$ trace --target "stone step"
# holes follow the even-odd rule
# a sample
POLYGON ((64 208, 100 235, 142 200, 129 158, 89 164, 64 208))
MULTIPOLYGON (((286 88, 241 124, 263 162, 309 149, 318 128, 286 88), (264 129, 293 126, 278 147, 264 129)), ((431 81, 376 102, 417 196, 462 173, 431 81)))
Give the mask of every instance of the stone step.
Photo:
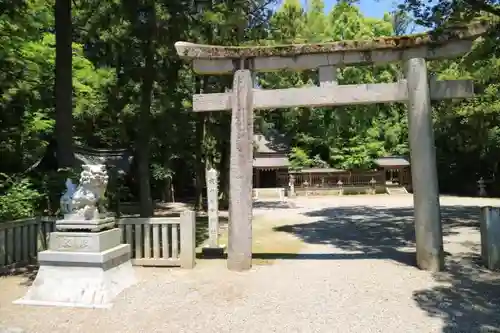
POLYGON ((408 194, 408 192, 405 187, 388 187, 387 189, 387 193, 390 195, 397 195, 408 194))

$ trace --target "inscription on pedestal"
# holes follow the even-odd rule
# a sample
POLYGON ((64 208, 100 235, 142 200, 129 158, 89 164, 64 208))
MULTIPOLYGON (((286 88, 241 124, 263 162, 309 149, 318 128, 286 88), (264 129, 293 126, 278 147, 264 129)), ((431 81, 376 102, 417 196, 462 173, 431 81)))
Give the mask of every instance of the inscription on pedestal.
POLYGON ((89 241, 88 237, 79 237, 71 236, 73 237, 65 236, 58 236, 57 239, 58 246, 57 250, 66 251, 77 251, 82 250, 89 249, 89 241))
POLYGON ((49 250, 53 251, 70 252, 98 252, 105 251, 121 244, 121 230, 117 228, 100 232, 52 232, 49 243, 49 250))

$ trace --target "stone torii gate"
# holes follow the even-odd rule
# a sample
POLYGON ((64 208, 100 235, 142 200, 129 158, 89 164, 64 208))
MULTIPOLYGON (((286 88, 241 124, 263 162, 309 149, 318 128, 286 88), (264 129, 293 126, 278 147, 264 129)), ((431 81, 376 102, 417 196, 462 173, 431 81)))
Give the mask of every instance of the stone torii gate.
POLYGON ((228 270, 246 270, 251 268, 252 246, 252 174, 253 152, 253 110, 298 107, 314 107, 397 102, 408 102, 409 137, 412 172, 416 240, 417 264, 421 269, 436 271, 442 270, 444 265, 443 245, 435 151, 431 114, 431 100, 467 98, 473 96, 473 83, 467 80, 445 81, 428 80, 426 61, 461 56, 470 50, 473 40, 486 32, 487 24, 477 24, 464 27, 451 29, 435 36, 431 34, 379 38, 371 40, 345 41, 321 44, 290 45, 266 47, 226 47, 178 42, 174 45, 180 57, 191 60, 196 73, 207 75, 234 74, 232 92, 193 95, 193 112, 231 110, 230 191, 229 220, 228 270), (405 63, 405 78, 394 83, 337 85, 336 72, 338 67, 369 64, 376 65, 401 61, 405 63), (320 86, 270 90, 254 89, 252 75, 256 72, 284 70, 301 70, 318 69, 320 86))

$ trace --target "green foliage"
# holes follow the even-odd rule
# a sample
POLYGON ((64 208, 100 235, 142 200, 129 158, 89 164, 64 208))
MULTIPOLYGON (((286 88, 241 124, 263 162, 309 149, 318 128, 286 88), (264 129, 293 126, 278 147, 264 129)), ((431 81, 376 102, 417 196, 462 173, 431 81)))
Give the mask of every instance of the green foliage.
POLYGON ((25 178, 16 178, 10 177, 5 174, 0 174, 0 221, 10 221, 34 216, 38 204, 41 197, 40 193, 33 189, 31 182, 25 178))
MULTIPOLYGON (((330 108, 298 108, 278 113, 266 113, 263 117, 265 122, 273 124, 278 130, 294 138, 294 145, 300 149, 296 148, 291 152, 292 167, 325 167, 330 165, 337 168, 351 169, 372 167, 373 159, 383 155, 407 153, 407 126, 404 108, 399 105, 368 105, 330 108)), ((317 0, 311 2, 307 12, 303 9, 298 1, 285 1, 271 19, 271 35, 274 40, 280 42, 323 42, 356 39, 368 39, 380 36, 392 35, 395 30, 390 15, 381 20, 364 17, 357 6, 350 2, 339 2, 326 14, 320 9, 324 7, 323 1, 317 0)), ((347 67, 337 72, 339 84, 350 84, 388 82, 394 82, 400 73, 396 65, 375 67, 347 67)), ((295 73, 281 72, 262 75, 260 85, 265 88, 283 88, 316 84, 318 80, 316 72, 295 73)))
POLYGON ((293 147, 289 155, 289 159, 292 171, 293 170, 299 170, 303 168, 306 168, 311 167, 312 163, 312 159, 308 156, 307 152, 302 149, 298 147, 293 147))
MULTIPOLYGON (((435 28, 441 28, 451 24, 463 24, 485 16, 500 18, 500 0, 470 0, 466 1, 460 0, 445 0, 435 1, 413 0, 406 0, 401 3, 399 7, 401 11, 412 13, 415 18, 417 23, 424 26, 435 28)), ((496 30, 493 25, 492 30, 496 30)))

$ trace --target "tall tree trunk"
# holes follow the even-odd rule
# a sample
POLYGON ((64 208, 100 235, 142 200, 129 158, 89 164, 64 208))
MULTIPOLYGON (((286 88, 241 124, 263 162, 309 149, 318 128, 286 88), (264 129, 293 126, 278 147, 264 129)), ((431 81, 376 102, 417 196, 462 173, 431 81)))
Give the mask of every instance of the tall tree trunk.
POLYGON ((148 8, 147 24, 148 24, 146 40, 144 47, 145 66, 143 72, 141 91, 141 98, 139 118, 137 144, 138 168, 139 184, 140 190, 139 194, 140 200, 140 215, 143 217, 148 217, 153 215, 153 207, 151 195, 149 162, 150 160, 150 144, 149 144, 151 129, 150 119, 151 115, 152 94, 155 77, 154 58, 155 49, 154 40, 156 33, 156 15, 153 1, 149 1, 148 8))
POLYGON ((56 56, 55 63, 55 134, 57 145, 57 159, 59 168, 64 168, 73 166, 74 159, 73 148, 73 127, 72 104, 72 29, 71 6, 71 0, 56 0, 55 5, 56 56))

